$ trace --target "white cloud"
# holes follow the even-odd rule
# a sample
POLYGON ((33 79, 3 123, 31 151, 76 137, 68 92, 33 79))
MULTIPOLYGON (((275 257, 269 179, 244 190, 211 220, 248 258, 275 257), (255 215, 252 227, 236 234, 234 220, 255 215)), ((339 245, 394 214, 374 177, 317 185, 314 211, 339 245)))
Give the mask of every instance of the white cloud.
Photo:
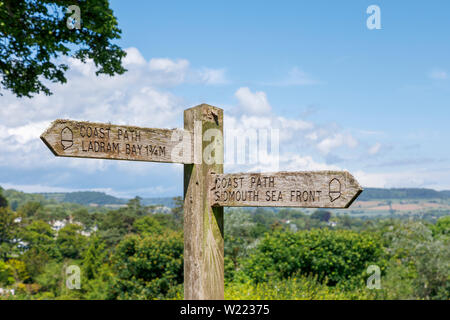
POLYGON ((363 187, 392 188, 430 188, 438 190, 446 190, 450 189, 450 170, 428 169, 415 169, 410 171, 380 172, 366 172, 361 170, 357 170, 352 173, 358 181, 363 187))
POLYGON ((104 75, 96 76, 94 63, 90 61, 84 64, 76 59, 68 58, 64 59, 70 68, 67 74, 68 82, 63 85, 49 83, 53 96, 37 95, 31 99, 25 98, 19 99, 7 92, 2 97, 2 106, 0 110, 0 149, 0 164, 15 167, 41 167, 51 165, 70 167, 81 166, 87 170, 104 170, 111 166, 111 162, 93 161, 77 161, 77 159, 55 159, 38 138, 50 122, 58 118, 67 118, 75 120, 84 120, 153 127, 173 128, 182 126, 183 110, 187 107, 186 102, 167 91, 166 87, 188 82, 193 83, 215 84, 226 81, 223 69, 201 68, 192 68, 186 59, 173 60, 165 58, 154 58, 147 62, 137 48, 128 48, 124 64, 128 70, 125 74, 112 77, 104 75))
POLYGON ((335 165, 330 165, 323 163, 315 161, 311 156, 304 156, 304 157, 297 155, 292 155, 287 157, 286 157, 282 164, 282 170, 291 171, 303 171, 326 170, 340 170, 341 168, 335 165))
POLYGON ((227 84, 228 82, 225 75, 225 69, 216 69, 204 68, 200 70, 199 69, 198 74, 200 81, 206 84, 214 85, 223 84, 227 84))
POLYGON ((228 130, 237 130, 244 134, 249 131, 254 130, 278 130, 279 132, 280 143, 287 143, 294 140, 298 140, 299 137, 308 133, 310 129, 314 129, 314 124, 300 119, 290 119, 283 117, 270 114, 262 115, 250 115, 244 114, 240 116, 236 117, 231 116, 225 113, 225 132, 228 130))
POLYGON ((307 133, 306 138, 308 138, 309 140, 316 141, 318 139, 318 135, 317 132, 312 132, 308 134, 307 133))
POLYGON ((127 54, 125 58, 123 60, 123 65, 126 67, 132 65, 143 65, 147 64, 145 59, 142 55, 137 48, 131 47, 126 49, 125 50, 127 54))
MULTIPOLYGON (((52 120, 59 118, 128 124, 150 127, 182 127, 183 111, 188 105, 179 97, 171 93, 167 88, 185 83, 199 83, 211 85, 227 83, 225 69, 193 68, 187 59, 154 58, 147 62, 137 48, 128 48, 128 55, 124 61, 128 72, 120 76, 95 76, 92 61, 85 64, 73 59, 67 60, 71 68, 68 74, 68 83, 64 85, 51 85, 54 96, 39 95, 31 99, 18 99, 7 92, 2 98, 0 113, 0 162, 3 172, 0 178, 11 186, 15 183, 24 190, 43 191, 75 191, 74 179, 79 175, 87 179, 94 179, 84 184, 95 186, 89 189, 104 190, 111 194, 133 195, 138 192, 144 195, 169 193, 176 194, 180 183, 173 183, 172 177, 181 177, 182 166, 166 166, 161 164, 137 163, 87 159, 56 158, 38 138, 52 120), (29 185, 15 180, 15 176, 4 174, 9 169, 26 170, 34 175, 29 185), (108 183, 120 180, 114 188, 96 188, 94 183, 98 175, 115 176, 108 183), (126 183, 134 182, 131 190, 119 185, 122 181, 126 183), (59 173, 54 176, 50 171, 59 173)), ((342 170, 343 168, 325 163, 323 157, 334 155, 335 151, 346 148, 354 149, 359 146, 358 140, 346 131, 332 124, 321 125, 299 118, 274 115, 266 93, 262 91, 252 91, 247 87, 240 87, 234 94, 242 111, 231 115, 225 110, 225 137, 227 141, 227 129, 238 129, 241 136, 248 130, 278 130, 279 154, 269 152, 260 156, 262 161, 240 165, 226 164, 226 172, 255 171, 342 170)), ((439 186, 438 182, 444 179, 439 174, 426 172, 372 173, 357 171, 355 175, 365 186, 423 186, 428 187, 439 186)), ((378 154, 385 146, 378 142, 368 148, 362 143, 361 154, 378 154)), ((298 85, 302 74, 297 69, 296 74, 298 85)))
POLYGON ((358 145, 358 141, 351 134, 344 131, 334 124, 319 125, 299 118, 278 116, 273 114, 265 92, 252 92, 247 86, 238 89, 235 95, 238 99, 242 112, 235 112, 233 116, 225 112, 225 141, 226 164, 231 171, 242 170, 250 171, 287 170, 293 169, 300 170, 322 170, 331 169, 338 170, 337 166, 328 164, 322 157, 337 148, 348 148, 355 149, 358 145), (259 152, 260 141, 265 141, 264 135, 269 136, 267 150, 268 154, 259 152), (245 153, 245 164, 241 163, 235 165, 239 153, 245 153), (278 151, 271 155, 272 145, 272 136, 276 132, 277 145, 272 146, 278 151), (248 142, 241 143, 241 151, 237 150, 237 140, 244 140, 248 142), (258 145, 250 148, 248 141, 254 141, 258 140, 258 145), (257 150, 257 156, 251 157, 249 156, 257 150), (262 105, 266 108, 257 108, 262 105), (234 150, 228 150, 234 146, 234 150))
POLYGON ((155 58, 150 60, 149 64, 150 76, 154 82, 164 85, 170 84, 171 85, 177 85, 185 82, 188 83, 199 83, 209 85, 214 85, 227 84, 228 82, 225 75, 226 71, 224 68, 216 69, 203 67, 198 69, 192 69, 188 60, 182 59, 173 60, 166 58, 155 58))
POLYGON ((173 60, 165 58, 152 58, 149 63, 149 68, 150 72, 149 77, 156 83, 162 85, 168 84, 173 85, 177 85, 185 82, 189 71, 190 62, 184 59, 173 60))
POLYGON ((19 144, 25 144, 29 142, 37 137, 39 137, 42 132, 48 127, 49 123, 48 121, 42 121, 38 122, 32 123, 22 126, 7 129, 2 127, 2 131, 5 130, 7 135, 14 139, 15 142, 19 144))
POLYGON ((317 147, 322 153, 327 154, 333 149, 340 147, 344 145, 350 147, 350 148, 354 148, 358 145, 358 141, 352 136, 349 134, 337 133, 330 137, 323 139, 317 146, 317 147))
POLYGON ((380 150, 382 145, 380 145, 382 144, 378 142, 373 145, 373 146, 369 148, 368 152, 370 155, 374 155, 378 153, 380 150))
POLYGON ((353 173, 354 176, 360 184, 361 186, 366 187, 371 187, 382 188, 387 187, 386 181, 386 176, 378 173, 368 173, 361 170, 359 170, 353 173))
POLYGON ((288 119, 284 117, 277 117, 277 120, 281 123, 281 127, 290 130, 306 130, 311 129, 314 127, 312 123, 304 121, 300 119, 288 119))
POLYGON ((154 58, 150 60, 149 65, 149 69, 152 71, 161 71, 167 73, 182 73, 186 71, 189 67, 189 61, 188 61, 184 59, 179 59, 175 61, 167 58, 154 58))
MULTIPOLYGON (((4 182, 0 182, 0 185, 5 189, 13 189, 19 191, 30 193, 38 193, 65 192, 69 192, 82 191, 82 190, 60 187, 54 187, 45 185, 37 184, 29 184, 25 185, 17 184, 13 184, 4 182)), ((94 191, 92 189, 88 191, 94 191)))
POLYGON ((252 166, 245 166, 244 172, 267 172, 290 171, 306 171, 329 170, 341 170, 341 168, 334 165, 330 165, 316 161, 310 156, 301 156, 297 154, 286 154, 286 153, 279 157, 274 157, 271 155, 266 156, 265 162, 258 163, 252 166))
POLYGON ((448 77, 448 73, 445 71, 437 69, 433 69, 429 74, 429 76, 431 79, 440 80, 446 80, 448 77))
MULTIPOLYGON (((225 113, 224 125, 225 139, 226 170, 230 172, 244 171, 249 172, 263 172, 283 170, 339 170, 337 166, 327 164, 314 158, 308 151, 317 144, 318 137, 334 136, 335 132, 329 132, 321 128, 316 128, 315 124, 301 119, 287 118, 270 114, 262 115, 249 115, 231 116, 225 113), (246 141, 244 150, 238 150, 237 140, 246 141), (245 153, 244 162, 239 163, 239 153, 245 153), (246 144, 251 141, 259 143, 251 148, 246 144), (272 139, 278 137, 276 143, 272 146, 272 139), (264 144, 265 140, 264 135, 268 136, 267 146, 264 144), (250 153, 255 153, 251 158, 250 153)), ((340 134, 342 140, 341 144, 354 146, 356 140, 349 135, 340 134)))
POLYGON ((242 111, 248 114, 255 114, 259 115, 268 113, 271 111, 271 107, 269 103, 265 92, 259 91, 253 93, 248 87, 241 87, 236 91, 235 96, 237 98, 242 111))

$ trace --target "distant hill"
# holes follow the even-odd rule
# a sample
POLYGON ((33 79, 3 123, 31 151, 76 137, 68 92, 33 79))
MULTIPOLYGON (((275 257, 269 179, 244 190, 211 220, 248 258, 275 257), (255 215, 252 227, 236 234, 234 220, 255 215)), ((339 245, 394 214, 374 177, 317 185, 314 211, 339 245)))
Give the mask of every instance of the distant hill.
POLYGON ((60 202, 66 202, 75 203, 83 205, 96 204, 100 205, 126 204, 126 200, 120 199, 102 192, 86 191, 81 192, 59 193, 39 193, 44 197, 49 200, 54 200, 60 202))
MULTIPOLYGON (((25 193, 11 189, 9 190, 4 190, 3 193, 12 206, 16 207, 28 201, 36 201, 40 202, 47 201, 52 201, 70 203, 74 203, 87 206, 92 204, 96 204, 101 206, 110 205, 122 205, 127 203, 129 199, 118 198, 107 194, 103 192, 86 191, 63 193, 25 193)), ((450 200, 450 191, 437 191, 432 189, 412 188, 395 188, 391 189, 377 188, 364 188, 364 190, 357 200, 360 201, 387 200, 391 199, 404 200, 413 200, 420 199, 424 200, 431 199, 445 199, 450 200)), ((143 198, 141 201, 143 205, 160 205, 172 208, 174 207, 173 197, 157 197, 153 198, 143 198)))
POLYGON ((416 188, 394 188, 390 189, 378 188, 364 188, 364 191, 360 195, 357 200, 362 201, 376 200, 387 199, 399 199, 403 200, 410 199, 450 199, 450 191, 437 191, 432 189, 416 188))
POLYGON ((147 206, 152 205, 161 205, 166 207, 173 208, 175 205, 173 199, 173 197, 161 197, 157 198, 143 198, 141 201, 142 204, 147 206))
MULTIPOLYGON (((48 200, 54 200, 58 202, 64 202, 75 203, 79 204, 84 205, 96 204, 101 206, 108 205, 122 205, 127 203, 129 199, 118 198, 107 194, 103 192, 85 191, 81 192, 59 193, 38 193, 43 197, 48 200)), ((169 197, 156 197, 154 198, 142 198, 141 203, 146 206, 153 205, 160 205, 165 206, 170 208, 174 207, 173 198, 169 197)))
POLYGON ((20 206, 26 203, 27 202, 38 202, 42 204, 48 204, 49 200, 45 199, 42 195, 29 193, 26 193, 19 191, 11 189, 3 190, 0 186, 0 191, 2 190, 3 195, 7 198, 9 204, 13 210, 15 210, 20 206))
MULTIPOLYGON (((450 199, 450 191, 437 191, 432 189, 414 188, 394 188, 390 189, 378 188, 365 188, 358 198, 359 201, 364 201, 388 199, 412 200, 417 199, 450 199)), ((129 199, 118 198, 102 192, 86 191, 82 192, 58 193, 39 193, 49 200, 53 199, 59 202, 67 202, 76 203, 84 205, 95 204, 101 205, 122 204, 126 204, 129 199)), ((141 201, 143 205, 161 205, 169 207, 174 207, 173 197, 156 197, 154 198, 143 198, 141 201)))

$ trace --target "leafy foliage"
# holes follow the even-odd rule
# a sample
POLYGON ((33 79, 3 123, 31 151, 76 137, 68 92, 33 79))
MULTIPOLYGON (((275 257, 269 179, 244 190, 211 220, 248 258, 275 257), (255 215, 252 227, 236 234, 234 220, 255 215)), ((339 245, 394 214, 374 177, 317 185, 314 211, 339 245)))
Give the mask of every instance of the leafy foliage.
POLYGON ((0 285, 9 285, 13 283, 14 283, 13 270, 11 266, 4 262, 0 260, 0 285))
POLYGON ((158 220, 153 217, 149 216, 145 216, 135 221, 134 226, 138 233, 143 235, 150 234, 159 234, 163 233, 163 228, 158 221, 158 220))
POLYGON ((74 224, 69 224, 62 228, 59 232, 56 240, 56 244, 60 252, 63 257, 73 259, 80 259, 87 243, 86 237, 81 234, 82 228, 81 226, 74 224))
POLYGON ((328 286, 317 281, 316 277, 299 277, 280 280, 271 280, 256 284, 250 281, 245 283, 233 282, 226 286, 225 291, 225 299, 234 300, 335 300, 372 299, 376 296, 367 289, 348 290, 338 287, 328 286))
POLYGON ((225 215, 224 231, 225 237, 225 255, 229 257, 233 263, 235 270, 238 266, 238 259, 247 255, 249 249, 255 240, 254 239, 253 234, 256 223, 252 222, 249 214, 238 210, 230 210, 225 215))
POLYGON ((89 240, 89 246, 84 256, 83 264, 84 268, 85 276, 90 280, 97 278, 100 272, 102 266, 105 261, 106 255, 104 251, 105 244, 96 236, 92 236, 89 240))
POLYGON ((2 193, 3 189, 1 187, 0 189, 0 208, 3 208, 8 207, 8 202, 5 196, 4 197, 2 193))
POLYGON ((0 259, 6 260, 10 255, 16 253, 18 248, 17 237, 19 231, 20 223, 19 216, 8 208, 6 207, 0 207, 0 259))
MULTIPOLYGON (((384 235, 388 240, 390 244, 386 251, 391 262, 387 272, 391 280, 387 286, 392 290, 387 290, 386 295, 389 296, 389 292, 396 292, 392 289, 392 285, 400 282, 399 276, 407 279, 412 285, 410 286, 411 290, 407 293, 407 297, 419 297, 423 299, 448 299, 450 296, 450 243, 449 238, 443 239, 433 237, 432 232, 427 226, 420 222, 409 222, 399 225, 397 224, 390 227, 388 232, 384 235), (400 268, 404 268, 404 272, 398 273, 400 268)), ((446 228, 446 232, 450 231, 446 228)))
POLYGON ((114 269, 117 273, 117 280, 113 288, 114 296, 120 299, 160 299, 166 297, 170 292, 170 288, 183 283, 183 240, 182 233, 170 232, 162 235, 128 236, 119 244, 115 256, 113 257, 114 265, 114 269))
POLYGON ((332 285, 354 278, 360 277, 369 264, 377 261, 381 253, 374 237, 345 230, 331 231, 327 229, 315 229, 307 232, 303 231, 295 233, 277 231, 272 234, 267 234, 258 245, 255 252, 247 262, 244 269, 250 278, 257 282, 261 282, 273 279, 285 279, 299 274, 304 275, 315 275, 320 282, 327 282, 332 285))
POLYGON ((442 235, 445 236, 450 236, 450 215, 448 216, 444 216, 438 219, 433 229, 433 231, 434 235, 438 237, 442 235))
POLYGON ((67 21, 72 15, 66 10, 75 2, 67 0, 52 1, 48 0, 1 0, 0 5, 0 35, 2 39, 0 43, 0 67, 1 83, 3 88, 11 90, 18 97, 30 97, 34 94, 43 92, 47 95, 51 94, 50 89, 43 83, 42 78, 52 82, 66 83, 65 74, 68 68, 66 64, 54 61, 61 56, 71 56, 84 62, 88 59, 92 59, 98 69, 96 73, 110 75, 125 73, 120 61, 126 54, 112 41, 120 38, 120 30, 107 0, 81 0, 76 2, 81 14, 80 29, 68 27, 72 24, 67 21))
MULTIPOLYGON (((225 238, 225 298, 233 299, 450 299, 449 270, 450 256, 448 215, 440 218, 430 217, 429 221, 394 216, 382 218, 366 219, 320 211, 310 215, 297 209, 249 209, 235 208, 225 210, 224 224, 225 238), (380 266, 381 272, 381 289, 371 290, 366 287, 368 265, 380 266)), ((83 206, 4 189, 9 204, 16 203, 15 210, 12 206, 0 208, 0 285, 4 288, 15 288, 16 296, 0 296, 9 299, 183 299, 183 261, 182 200, 178 199, 171 213, 157 213, 155 207, 145 205, 143 200, 137 197, 118 209, 83 206), (66 285, 67 276, 64 270, 71 265, 79 266, 81 271, 81 290, 69 290, 66 285)))

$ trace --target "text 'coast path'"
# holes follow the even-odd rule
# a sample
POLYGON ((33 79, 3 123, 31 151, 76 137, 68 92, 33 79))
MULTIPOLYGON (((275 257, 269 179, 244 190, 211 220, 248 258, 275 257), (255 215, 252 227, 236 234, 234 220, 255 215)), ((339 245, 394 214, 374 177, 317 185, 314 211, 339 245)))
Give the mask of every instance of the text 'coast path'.
POLYGON ((191 133, 180 129, 166 129, 144 128, 133 126, 124 126, 101 123, 83 122, 57 119, 51 125, 40 137, 56 156, 90 158, 124 160, 179 163, 192 163, 193 159, 192 135, 191 133))
POLYGON ((209 199, 212 206, 248 206, 255 207, 259 206, 278 207, 333 208, 348 208, 357 197, 363 189, 352 175, 345 171, 312 171, 310 172, 288 172, 264 173, 211 174, 210 178, 209 199))

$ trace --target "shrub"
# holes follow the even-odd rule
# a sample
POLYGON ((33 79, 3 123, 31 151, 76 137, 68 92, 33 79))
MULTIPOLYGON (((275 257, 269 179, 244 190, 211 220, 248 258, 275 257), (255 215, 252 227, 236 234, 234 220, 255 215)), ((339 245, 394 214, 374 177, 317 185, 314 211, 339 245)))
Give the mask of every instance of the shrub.
POLYGON ((111 290, 112 296, 121 299, 160 299, 170 295, 172 286, 176 286, 183 283, 183 237, 181 233, 177 232, 169 232, 162 234, 140 236, 134 235, 128 236, 119 243, 113 258, 113 269, 116 273, 116 280, 111 290))
POLYGON ((296 233, 284 232, 276 232, 266 235, 258 245, 254 253, 244 264, 243 272, 256 282, 262 282, 272 279, 286 279, 297 274, 317 276, 318 281, 323 282, 327 281, 331 286, 354 277, 361 278, 368 265, 375 262, 380 258, 381 250, 372 235, 343 230, 314 229, 309 231, 301 231, 296 233))
POLYGON ((317 281, 315 277, 300 277, 281 280, 272 280, 256 284, 252 282, 240 283, 230 283, 225 288, 225 299, 234 300, 338 300, 361 299, 369 299, 373 298, 373 293, 363 289, 348 291, 338 287, 331 287, 317 281))

